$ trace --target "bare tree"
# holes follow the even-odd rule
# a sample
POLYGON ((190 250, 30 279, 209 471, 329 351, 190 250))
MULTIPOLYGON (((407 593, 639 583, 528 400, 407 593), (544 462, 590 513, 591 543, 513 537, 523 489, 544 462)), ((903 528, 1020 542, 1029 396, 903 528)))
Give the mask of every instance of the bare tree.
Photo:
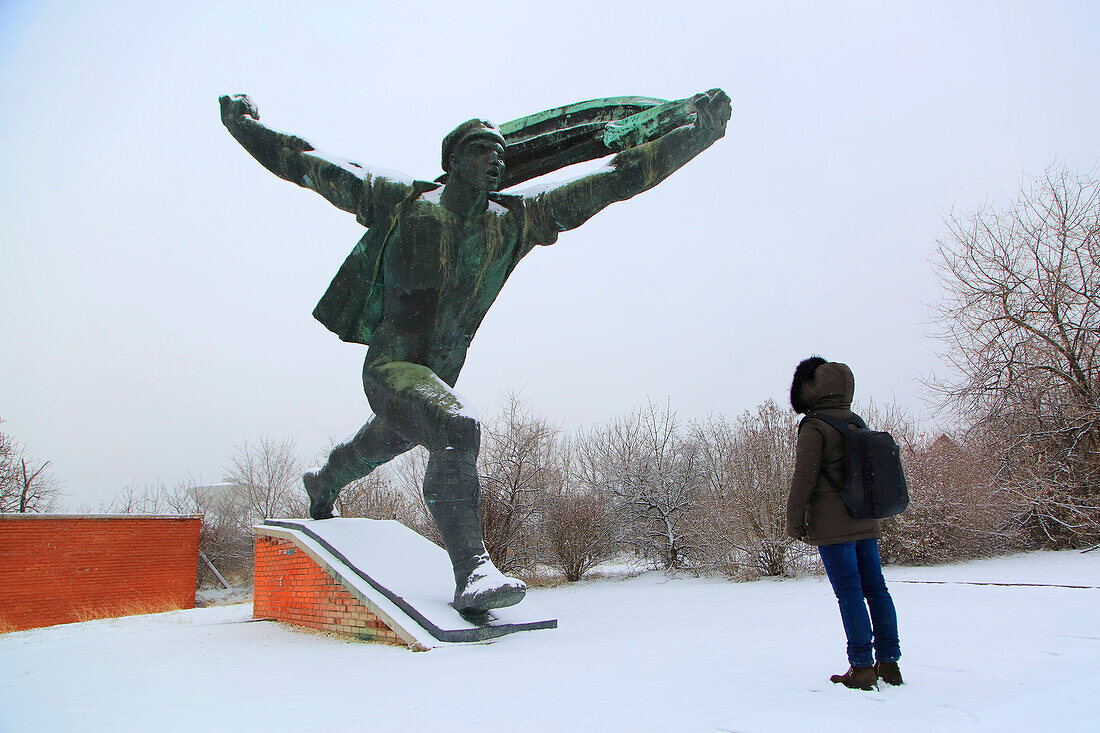
POLYGON ((408 526, 414 525, 417 514, 417 510, 415 506, 418 502, 395 485, 386 471, 378 467, 367 476, 351 483, 341 491, 334 505, 341 517, 355 517, 382 520, 396 520, 408 526))
POLYGON ((238 446, 228 460, 224 480, 236 486, 236 492, 245 509, 243 521, 250 525, 268 518, 282 516, 303 516, 306 509, 304 493, 301 489, 302 468, 293 439, 278 440, 262 434, 257 441, 246 441, 238 446))
POLYGON ((1021 508, 1009 492, 995 480, 1000 461, 989 449, 989 439, 976 430, 930 435, 922 434, 912 414, 894 402, 882 404, 870 401, 856 409, 872 428, 890 432, 899 445, 911 504, 904 513, 883 520, 880 552, 885 563, 940 563, 990 555, 1020 547, 1018 526, 1014 518, 1021 508))
POLYGON ((967 216, 948 216, 946 236, 939 242, 936 264, 945 293, 935 312, 951 375, 933 384, 943 401, 966 424, 986 426, 1001 459, 1000 478, 1026 506, 1021 520, 1042 544, 1057 546, 1094 541, 1100 534, 1100 358, 1100 181, 1093 175, 1077 175, 1063 168, 1048 170, 1044 176, 1026 180, 1016 200, 1002 211, 987 207, 967 216))
MULTIPOLYGON (((233 484, 200 485, 194 481, 180 482, 171 488, 162 483, 140 487, 132 485, 120 491, 106 508, 106 512, 120 514, 175 514, 200 516, 202 520, 199 542, 199 551, 231 582, 242 583, 250 580, 253 572, 253 537, 246 507, 237 485, 233 484)), ((206 562, 200 558, 198 565, 198 584, 202 586, 218 582, 206 562)))
POLYGON ((598 565, 614 557, 624 542, 620 520, 613 507, 597 494, 572 485, 548 494, 545 499, 545 516, 542 524, 547 564, 562 573, 568 582, 576 582, 598 565))
MULTIPOLYGON (((503 399, 500 411, 482 424, 482 440, 478 463, 481 492, 482 527, 486 546, 496 565, 506 572, 530 572, 541 560, 561 570, 572 581, 609 556, 620 535, 618 515, 604 497, 570 483, 570 450, 558 427, 533 413, 516 394, 507 394, 503 399)), ((426 464, 426 452, 414 450, 393 462, 396 490, 406 496, 419 496, 426 464)), ((438 544, 438 534, 422 501, 410 502, 406 524, 438 544)))
POLYGON ((905 512, 883 521, 883 533, 880 549, 884 562, 919 563, 941 563, 996 554, 1020 547, 1019 534, 1014 518, 1019 510, 1010 493, 995 485, 996 457, 988 454, 986 443, 971 436, 953 436, 942 434, 935 438, 909 436, 902 444, 902 455, 911 503, 905 512))
POLYGON ((391 464, 396 490, 410 498, 410 513, 402 523, 438 545, 442 546, 442 540, 435 523, 423 499, 422 486, 429 456, 425 448, 419 446, 395 459, 391 464))
POLYGON ((572 479, 571 449, 562 447, 563 476, 569 477, 559 485, 549 488, 541 498, 542 509, 539 526, 539 535, 542 540, 545 563, 562 573, 568 582, 576 582, 586 573, 611 558, 623 548, 624 530, 621 516, 614 504, 603 495, 572 479))
POLYGON ((708 566, 727 574, 742 577, 790 575, 800 568, 801 560, 809 553, 805 546, 786 536, 786 500, 793 473, 795 444, 797 437, 797 417, 769 399, 753 413, 745 411, 732 426, 724 418, 714 417, 693 427, 693 433, 703 452, 707 475, 703 517, 705 524, 699 531, 706 540, 705 562, 708 566))
MULTIPOLYGON (((254 538, 250 523, 246 519, 247 510, 234 484, 203 485, 191 481, 177 485, 173 490, 165 492, 162 500, 165 510, 175 513, 201 515, 200 550, 221 575, 231 583, 246 583, 251 581, 254 569, 253 562, 254 538)), ((199 585, 215 585, 216 577, 204 561, 199 562, 199 585)))
POLYGON ((182 485, 178 487, 176 491, 171 490, 164 484, 158 481, 157 484, 140 486, 134 483, 119 491, 103 509, 106 513, 134 515, 146 514, 187 513, 192 512, 179 512, 175 510, 171 497, 178 491, 182 490, 182 485))
POLYGON ((61 493, 56 481, 47 469, 50 461, 37 461, 26 455, 25 450, 8 434, 0 432, 0 512, 23 513, 43 513, 51 511, 56 507, 61 493))
POLYGON ((699 551, 698 523, 694 515, 699 511, 699 499, 705 480, 705 474, 697 444, 683 437, 676 413, 667 404, 661 408, 650 402, 645 408, 578 436, 576 460, 578 484, 601 497, 615 507, 625 528, 624 541, 667 570, 689 566, 699 551))
POLYGON ((566 479, 560 442, 560 429, 543 418, 533 415, 526 404, 513 392, 504 397, 501 412, 482 425, 482 442, 478 460, 481 485, 481 510, 483 531, 486 547, 495 564, 504 572, 518 572, 532 569, 540 557, 537 521, 543 498, 548 492, 560 491, 566 479))

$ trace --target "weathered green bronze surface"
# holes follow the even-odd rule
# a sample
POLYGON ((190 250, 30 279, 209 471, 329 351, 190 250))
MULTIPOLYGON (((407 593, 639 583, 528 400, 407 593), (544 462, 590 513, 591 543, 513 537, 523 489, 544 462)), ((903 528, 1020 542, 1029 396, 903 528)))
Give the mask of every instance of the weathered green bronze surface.
POLYGON ((484 119, 466 121, 445 138, 442 151, 444 174, 437 182, 418 181, 320 154, 309 142, 262 126, 256 107, 245 94, 220 98, 222 121, 236 140, 263 165, 280 177, 317 192, 340 209, 352 213, 367 230, 339 270, 314 311, 315 317, 345 341, 369 344, 363 371, 364 389, 374 415, 353 438, 333 449, 324 466, 303 476, 314 520, 329 518, 339 489, 418 444, 430 451, 423 493, 453 563, 456 583, 454 606, 462 613, 476 613, 520 602, 526 590, 522 582, 502 575, 489 560, 482 540, 476 463, 481 431, 474 412, 453 389, 475 332, 518 261, 535 246, 553 244, 560 233, 578 227, 602 209, 655 186, 723 135, 731 111, 728 97, 717 89, 672 103, 638 96, 593 100, 541 112, 497 127, 484 119), (575 180, 513 195, 501 193, 501 189, 577 162, 598 158, 616 152, 606 167, 575 180))

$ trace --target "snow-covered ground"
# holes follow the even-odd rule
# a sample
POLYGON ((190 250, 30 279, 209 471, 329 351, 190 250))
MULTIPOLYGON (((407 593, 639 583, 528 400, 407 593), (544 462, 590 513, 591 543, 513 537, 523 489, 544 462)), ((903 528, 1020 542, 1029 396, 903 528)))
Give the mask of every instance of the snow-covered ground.
POLYGON ((0 636, 0 729, 3 733, 70 731, 740 731, 1100 731, 1100 553, 1032 553, 952 566, 886 569, 899 614, 907 685, 873 692, 852 691, 830 683, 827 676, 846 669, 843 635, 835 602, 823 577, 737 584, 715 579, 671 578, 657 571, 628 579, 605 579, 530 592, 537 604, 560 619, 558 630, 521 633, 487 643, 415 653, 396 647, 347 641, 250 619, 251 605, 242 604, 67 625, 0 636), (1043 583, 1039 586, 969 585, 958 582, 1043 583))

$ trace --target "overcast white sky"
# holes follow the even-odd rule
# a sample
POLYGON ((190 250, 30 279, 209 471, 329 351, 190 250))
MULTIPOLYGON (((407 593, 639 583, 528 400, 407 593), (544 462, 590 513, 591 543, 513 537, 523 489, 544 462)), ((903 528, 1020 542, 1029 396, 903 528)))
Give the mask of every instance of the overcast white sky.
POLYGON ((262 432, 295 438, 305 456, 356 429, 370 413, 359 384, 363 347, 343 343, 311 318, 311 310, 362 231, 351 216, 267 172, 235 143, 218 121, 218 95, 249 92, 268 125, 300 135, 328 152, 428 179, 438 175, 439 141, 456 123, 476 115, 503 121, 582 99, 633 94, 677 99, 719 85, 731 95, 735 112, 726 137, 656 189, 610 209, 522 261, 476 337, 457 389, 489 416, 505 391, 519 390, 535 411, 572 428, 610 419, 654 398, 691 420, 715 411, 733 417, 771 397, 784 402, 794 364, 813 352, 851 364, 859 396, 923 411, 919 377, 940 368, 926 323, 937 286, 927 262, 947 211, 1005 201, 1025 173, 1039 173, 1053 161, 1088 170, 1100 160, 1100 6, 1094 3, 922 2, 907 3, 421 2, 67 2, 6 0, 0 4, 0 134, 6 145, 7 174, 0 179, 0 404, 3 428, 52 465, 70 508, 106 501, 127 485, 219 480, 233 446, 262 432))

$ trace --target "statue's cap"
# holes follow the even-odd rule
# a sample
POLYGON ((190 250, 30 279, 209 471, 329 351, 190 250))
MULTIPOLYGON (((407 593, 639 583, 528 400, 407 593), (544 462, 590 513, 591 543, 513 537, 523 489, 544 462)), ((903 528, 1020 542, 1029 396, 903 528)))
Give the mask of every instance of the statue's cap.
POLYGON ((507 145, 503 135, 495 124, 487 120, 474 118, 462 123, 444 137, 442 144, 442 167, 444 171, 449 171, 449 159, 456 149, 466 140, 477 137, 487 137, 499 142, 502 146, 507 145))

